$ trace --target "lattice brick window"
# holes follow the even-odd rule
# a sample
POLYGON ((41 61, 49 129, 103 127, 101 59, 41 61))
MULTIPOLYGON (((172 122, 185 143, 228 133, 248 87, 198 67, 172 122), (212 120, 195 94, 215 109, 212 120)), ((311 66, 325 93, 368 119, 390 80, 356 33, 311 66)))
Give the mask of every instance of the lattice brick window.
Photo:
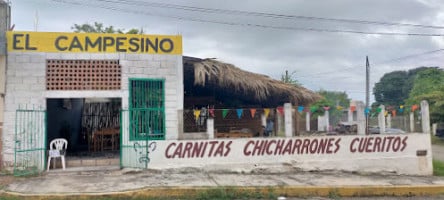
POLYGON ((46 85, 47 90, 120 90, 121 86, 121 67, 118 60, 57 60, 51 59, 47 60, 46 85))

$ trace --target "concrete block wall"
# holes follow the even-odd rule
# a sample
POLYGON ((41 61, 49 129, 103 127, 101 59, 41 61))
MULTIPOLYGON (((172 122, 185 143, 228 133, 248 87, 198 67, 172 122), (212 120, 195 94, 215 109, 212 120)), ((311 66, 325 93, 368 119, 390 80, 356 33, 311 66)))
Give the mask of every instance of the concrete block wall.
POLYGON ((5 108, 4 115, 4 131, 2 136, 3 146, 4 161, 9 162, 14 160, 15 113, 19 106, 25 106, 37 108, 46 109, 46 98, 122 98, 122 108, 128 108, 128 86, 129 78, 156 78, 165 80, 165 101, 166 123, 166 139, 178 139, 180 128, 179 115, 183 110, 183 82, 182 55, 161 55, 139 54, 112 53, 41 53, 10 52, 7 59, 6 82, 5 108), (46 91, 46 59, 65 59, 69 60, 80 59, 118 59, 122 68, 121 90, 93 91, 46 91))

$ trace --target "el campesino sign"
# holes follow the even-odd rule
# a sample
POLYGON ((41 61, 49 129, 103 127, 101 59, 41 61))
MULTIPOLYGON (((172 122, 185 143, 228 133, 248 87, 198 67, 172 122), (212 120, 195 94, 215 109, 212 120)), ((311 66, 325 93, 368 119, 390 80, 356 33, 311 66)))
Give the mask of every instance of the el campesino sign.
POLYGON ((67 33, 45 32, 7 32, 7 39, 8 51, 12 52, 16 51, 23 52, 48 52, 71 53, 116 53, 120 52, 127 53, 156 54, 165 54, 182 55, 182 40, 181 36, 159 35, 147 35, 125 34, 109 34, 87 33, 67 33))

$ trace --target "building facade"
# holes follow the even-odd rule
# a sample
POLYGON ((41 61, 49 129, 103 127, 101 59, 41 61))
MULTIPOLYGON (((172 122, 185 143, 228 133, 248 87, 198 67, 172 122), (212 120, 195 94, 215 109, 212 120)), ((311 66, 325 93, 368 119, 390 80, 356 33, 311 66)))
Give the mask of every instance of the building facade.
MULTIPOLYGON (((127 116, 126 130, 133 140, 144 139, 151 136, 155 139, 177 139, 182 129, 183 99, 182 36, 155 35, 103 34, 31 32, 7 32, 7 56, 5 106, 4 110, 3 157, 4 163, 11 165, 18 160, 18 155, 22 152, 33 152, 40 155, 24 155, 23 162, 32 157, 43 157, 38 149, 44 148, 52 138, 61 137, 69 131, 70 146, 76 145, 83 138, 91 138, 94 130, 112 128, 122 129, 120 120, 122 116, 127 116), (93 107, 95 102, 117 102, 121 110, 108 115, 106 120, 102 117, 96 126, 87 131, 86 124, 92 120, 85 115, 86 106, 93 107), (60 124, 60 118, 64 118, 64 126, 60 124)), ((99 106, 98 112, 107 113, 106 106, 99 106)))

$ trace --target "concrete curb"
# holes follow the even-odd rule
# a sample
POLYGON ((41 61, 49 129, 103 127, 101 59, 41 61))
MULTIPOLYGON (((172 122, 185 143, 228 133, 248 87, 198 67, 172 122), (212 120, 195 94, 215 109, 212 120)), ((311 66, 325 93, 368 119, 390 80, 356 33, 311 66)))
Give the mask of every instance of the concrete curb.
POLYGON ((217 194, 223 194, 241 197, 260 197, 265 198, 269 197, 276 198, 277 196, 294 197, 309 197, 313 196, 328 197, 341 197, 364 196, 429 196, 444 195, 444 185, 420 185, 416 186, 408 185, 402 185, 400 186, 311 186, 229 186, 207 187, 154 187, 122 192, 96 193, 88 193, 84 194, 76 193, 33 194, 27 194, 12 192, 0 192, 0 196, 7 197, 25 199, 57 199, 64 198, 77 199, 106 198, 122 198, 126 199, 131 198, 192 198, 200 196, 207 197, 217 194))

